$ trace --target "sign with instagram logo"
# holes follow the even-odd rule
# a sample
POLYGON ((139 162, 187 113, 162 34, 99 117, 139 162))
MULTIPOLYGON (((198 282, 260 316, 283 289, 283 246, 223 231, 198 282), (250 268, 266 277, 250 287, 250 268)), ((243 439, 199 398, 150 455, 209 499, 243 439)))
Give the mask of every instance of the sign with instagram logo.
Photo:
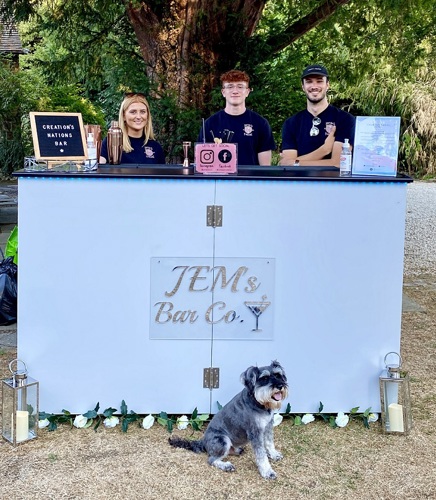
POLYGON ((197 173, 208 174, 232 174, 237 173, 237 145, 233 143, 195 143, 195 170, 197 173))

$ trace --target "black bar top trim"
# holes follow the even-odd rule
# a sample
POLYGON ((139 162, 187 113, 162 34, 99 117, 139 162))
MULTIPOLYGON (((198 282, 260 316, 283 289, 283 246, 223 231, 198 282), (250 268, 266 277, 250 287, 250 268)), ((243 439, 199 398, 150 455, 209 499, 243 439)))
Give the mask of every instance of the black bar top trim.
POLYGON ((237 174, 222 175, 214 174, 195 174, 193 166, 185 167, 178 165, 157 165, 123 164, 116 166, 106 166, 100 165, 98 169, 92 172, 76 171, 66 171, 50 170, 35 172, 20 170, 13 173, 14 177, 38 177, 103 178, 174 179, 205 180, 204 179, 223 180, 302 181, 325 181, 358 182, 402 182, 411 183, 414 179, 404 174, 398 174, 394 177, 386 176, 361 176, 339 177, 339 169, 332 167, 281 167, 239 166, 237 174))

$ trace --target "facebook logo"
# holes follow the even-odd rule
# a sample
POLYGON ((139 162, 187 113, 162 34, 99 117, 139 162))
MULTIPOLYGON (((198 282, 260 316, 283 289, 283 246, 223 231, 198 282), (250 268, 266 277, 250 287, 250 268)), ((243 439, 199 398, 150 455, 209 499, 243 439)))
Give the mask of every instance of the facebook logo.
POLYGON ((218 156, 219 159, 221 163, 229 163, 232 159, 232 153, 227 149, 223 149, 219 151, 218 156))

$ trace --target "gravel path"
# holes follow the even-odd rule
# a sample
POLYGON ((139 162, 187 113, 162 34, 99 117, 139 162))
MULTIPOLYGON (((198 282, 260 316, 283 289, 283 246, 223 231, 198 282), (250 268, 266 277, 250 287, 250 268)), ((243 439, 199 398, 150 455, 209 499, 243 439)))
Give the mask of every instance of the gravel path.
POLYGON ((408 185, 407 190, 407 204, 406 227, 405 249, 404 272, 404 277, 415 277, 424 274, 436 275, 436 182, 428 182, 416 181, 408 185))

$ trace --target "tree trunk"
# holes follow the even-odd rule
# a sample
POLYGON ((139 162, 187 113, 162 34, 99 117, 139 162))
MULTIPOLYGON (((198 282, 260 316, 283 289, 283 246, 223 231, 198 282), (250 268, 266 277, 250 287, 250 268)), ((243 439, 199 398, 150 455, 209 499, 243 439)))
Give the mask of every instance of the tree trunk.
POLYGON ((206 111, 211 92, 218 82, 220 73, 234 68, 238 62, 248 62, 250 56, 262 57, 262 52, 265 51, 265 57, 281 50, 334 13, 339 7, 351 0, 323 0, 308 14, 283 30, 282 34, 272 36, 262 47, 253 51, 248 43, 258 24, 267 0, 170 0, 168 1, 130 1, 127 5, 127 14, 136 34, 143 58, 146 64, 149 78, 157 87, 158 91, 173 91, 177 97, 177 105, 182 108, 192 107, 206 111), (245 57, 248 61, 240 61, 245 57))
POLYGON ((204 109, 211 91, 218 82, 220 72, 232 69, 238 61, 238 49, 254 32, 265 5, 265 0, 176 0, 168 2, 159 10, 151 8, 152 2, 130 2, 127 7, 128 16, 136 34, 143 58, 147 66, 148 75, 160 90, 171 90, 175 92, 179 106, 204 109))

